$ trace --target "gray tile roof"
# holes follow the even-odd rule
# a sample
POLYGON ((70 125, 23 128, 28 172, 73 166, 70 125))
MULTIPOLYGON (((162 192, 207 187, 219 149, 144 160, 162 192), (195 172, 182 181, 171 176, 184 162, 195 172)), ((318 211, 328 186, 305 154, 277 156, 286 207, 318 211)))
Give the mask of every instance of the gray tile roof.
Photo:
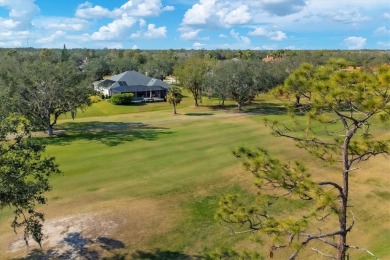
POLYGON ((116 82, 121 81, 127 82, 127 86, 133 86, 137 85, 142 86, 159 86, 166 89, 169 87, 169 84, 158 79, 155 79, 147 76, 141 73, 134 71, 127 71, 120 74, 112 76, 108 80, 116 82))

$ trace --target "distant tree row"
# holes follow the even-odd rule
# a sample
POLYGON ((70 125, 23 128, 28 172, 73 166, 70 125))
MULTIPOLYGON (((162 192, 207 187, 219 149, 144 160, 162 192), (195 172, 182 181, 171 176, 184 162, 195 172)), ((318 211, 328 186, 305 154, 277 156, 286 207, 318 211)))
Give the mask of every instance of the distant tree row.
POLYGON ((0 60, 11 56, 20 62, 27 61, 33 61, 38 59, 56 63, 63 61, 72 61, 85 70, 88 76, 96 80, 102 79, 106 75, 118 74, 130 70, 135 70, 153 77, 161 79, 173 73, 174 67, 183 62, 186 58, 194 56, 217 61, 232 60, 245 60, 255 62, 260 62, 264 58, 268 56, 276 58, 273 62, 273 66, 283 68, 286 70, 292 71, 298 67, 301 63, 306 62, 315 65, 324 65, 331 57, 339 57, 350 61, 352 66, 377 66, 377 65, 390 62, 390 52, 386 51, 373 50, 351 51, 329 50, 308 51, 296 50, 275 50, 271 51, 259 50, 189 50, 180 49, 178 50, 134 50, 112 49, 66 49, 65 44, 62 49, 35 49, 31 48, 19 49, 0 49, 0 60))

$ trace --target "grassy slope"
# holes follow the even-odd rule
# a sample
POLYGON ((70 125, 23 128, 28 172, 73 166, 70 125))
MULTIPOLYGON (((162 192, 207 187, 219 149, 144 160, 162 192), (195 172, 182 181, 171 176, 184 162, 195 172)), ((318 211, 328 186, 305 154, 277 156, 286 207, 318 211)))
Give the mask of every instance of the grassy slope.
MULTIPOLYGON (((97 117, 81 117, 75 121, 63 120, 60 127, 69 131, 66 136, 49 140, 48 153, 56 157, 65 175, 52 178, 53 191, 49 193, 49 206, 42 208, 49 220, 64 216, 92 212, 103 212, 104 217, 118 223, 119 227, 112 236, 126 245, 126 250, 139 258, 149 253, 159 256, 181 257, 185 254, 196 255, 206 247, 228 246, 245 247, 250 244, 245 236, 230 237, 222 226, 217 224, 213 219, 218 200, 223 194, 235 192, 246 195, 251 189, 251 177, 243 172, 237 161, 231 154, 231 150, 239 145, 266 147, 283 159, 304 159, 313 169, 320 164, 309 159, 308 155, 297 149, 288 141, 272 137, 269 132, 260 122, 264 116, 242 115, 237 116, 223 111, 204 108, 192 108, 188 98, 179 109, 180 116, 171 116, 170 107, 165 103, 142 105, 143 113, 121 114, 118 109, 104 103, 96 105, 84 114, 97 117), (113 113, 121 115, 113 116, 105 116, 113 113)), ((358 172, 362 177, 352 179, 352 203, 359 206, 354 209, 357 225, 353 233, 360 245, 364 245, 377 252, 379 256, 389 256, 390 252, 385 245, 389 243, 389 238, 381 229, 390 230, 388 209, 389 199, 387 188, 390 181, 382 175, 383 170, 388 168, 388 161, 380 158, 365 165, 365 171, 358 172)), ((10 221, 8 214, 2 213, 0 227, 0 240, 8 241, 13 238, 12 231, 8 225, 10 221)), ((1 253, 6 251, 8 243, 0 243, 0 257, 11 255, 1 253)), ((329 175, 329 168, 322 165, 318 175, 329 175)), ((267 115, 271 118, 283 119, 283 115, 267 115)), ((273 112, 279 113, 274 107, 273 112)))

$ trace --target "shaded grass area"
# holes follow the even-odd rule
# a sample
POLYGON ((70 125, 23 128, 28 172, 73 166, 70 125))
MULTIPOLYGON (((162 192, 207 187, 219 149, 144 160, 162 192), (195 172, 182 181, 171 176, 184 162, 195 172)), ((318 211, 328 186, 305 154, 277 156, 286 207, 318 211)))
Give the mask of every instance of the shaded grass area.
POLYGON ((156 140, 159 136, 173 133, 162 127, 154 127, 146 124, 140 123, 105 122, 91 121, 93 122, 86 122, 72 123, 74 122, 65 123, 60 126, 63 131, 64 129, 66 133, 56 138, 47 139, 47 143, 51 145, 61 145, 61 146, 70 144, 75 141, 96 141, 109 146, 113 146, 137 140, 144 140, 151 141, 156 140))

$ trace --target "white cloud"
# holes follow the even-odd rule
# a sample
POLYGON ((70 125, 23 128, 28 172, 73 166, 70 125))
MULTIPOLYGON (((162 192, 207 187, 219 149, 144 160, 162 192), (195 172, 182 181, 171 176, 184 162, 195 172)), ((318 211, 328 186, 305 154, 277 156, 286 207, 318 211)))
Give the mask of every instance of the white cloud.
POLYGON ((189 41, 192 40, 198 40, 199 38, 199 34, 201 30, 199 29, 193 30, 190 28, 180 28, 179 31, 181 31, 181 36, 179 37, 183 40, 189 41))
POLYGON ((0 18, 0 30, 12 30, 17 28, 21 23, 20 21, 16 21, 12 19, 4 19, 0 18))
POLYGON ((129 0, 123 5, 119 8, 114 10, 114 13, 119 14, 124 14, 124 13, 130 16, 139 17, 146 17, 155 16, 159 15, 162 11, 170 11, 171 7, 168 7, 168 10, 164 10, 164 8, 161 2, 161 0, 150 0, 146 1, 142 0, 129 0))
POLYGON ((386 48, 390 48, 390 42, 378 42, 378 45, 382 46, 386 48))
POLYGON ((138 31, 137 33, 133 33, 131 36, 131 38, 135 39, 136 38, 140 38, 142 37, 150 39, 165 38, 166 38, 167 30, 166 26, 164 26, 156 28, 155 24, 149 24, 147 30, 148 31, 138 31))
POLYGON ((52 30, 76 31, 82 31, 86 30, 90 23, 86 20, 78 18, 55 17, 54 17, 41 17, 37 19, 34 19, 32 23, 34 27, 39 28, 37 29, 52 30))
POLYGON ((252 16, 247 5, 236 4, 232 1, 222 0, 218 1, 214 0, 200 0, 200 2, 192 6, 185 14, 182 23, 187 26, 199 25, 203 25, 210 28, 225 28, 230 27, 234 25, 239 25, 246 24, 252 20, 252 16))
POLYGON ((383 18, 388 19, 390 19, 390 12, 386 12, 383 14, 383 18))
POLYGON ((194 43, 193 44, 193 48, 196 49, 200 49, 205 48, 203 47, 207 45, 202 43, 196 42, 194 43))
POLYGON ((133 45, 131 49, 135 50, 139 49, 137 45, 133 45))
POLYGON ((113 13, 109 10, 103 7, 98 5, 94 6, 90 2, 86 2, 84 3, 79 5, 76 11, 76 17, 89 19, 91 18, 95 18, 112 17, 113 15, 113 13))
POLYGON ((248 37, 244 36, 242 36, 237 32, 233 29, 229 31, 231 32, 230 33, 231 37, 238 41, 240 43, 246 45, 251 45, 251 41, 248 37))
POLYGON ((7 42, 0 41, 0 47, 6 47, 8 48, 13 47, 17 48, 18 47, 22 47, 23 44, 22 41, 20 41, 14 40, 16 41, 5 41, 7 42))
POLYGON ((351 36, 352 37, 345 38, 343 42, 347 47, 348 49, 352 50, 359 49, 363 49, 366 43, 367 39, 363 37, 359 37, 351 36))
POLYGON ((7 28, 14 30, 23 30, 27 29, 31 27, 31 22, 34 16, 38 14, 40 10, 38 6, 34 2, 36 0, 0 0, 0 7, 3 6, 9 10, 9 19, 4 19, 0 18, 0 22, 3 24, 0 27, 7 28))
POLYGON ((390 29, 387 29, 386 26, 380 26, 382 27, 378 27, 374 32, 375 35, 382 36, 390 35, 390 29))
POLYGON ((183 24, 188 25, 193 25, 206 24, 207 20, 211 17, 212 13, 213 13, 216 2, 216 0, 200 0, 200 2, 196 4, 184 14, 183 23, 183 24))
POLYGON ((234 25, 245 24, 249 22, 252 18, 251 14, 249 12, 248 6, 246 5, 242 5, 228 13, 223 19, 223 21, 230 25, 234 25))
POLYGON ((224 34, 219 34, 219 38, 227 38, 229 37, 224 34))
POLYGON ((99 31, 92 34, 91 39, 94 40, 102 40, 100 41, 109 40, 124 40, 128 38, 129 29, 131 29, 135 24, 137 20, 136 19, 125 14, 123 14, 121 18, 115 20, 106 26, 104 26, 100 27, 99 31))
POLYGON ((339 10, 335 13, 333 12, 328 12, 324 15, 336 22, 347 23, 357 23, 366 21, 370 20, 370 18, 361 14, 358 8, 354 8, 350 9, 339 10))
POLYGON ((164 26, 156 28, 154 24, 149 24, 148 27, 148 31, 144 33, 144 36, 147 38, 165 38, 167 33, 167 29, 166 26, 164 26))
POLYGON ((252 31, 248 33, 248 34, 252 36, 261 36, 269 38, 270 40, 277 41, 281 41, 286 39, 287 37, 285 33, 279 30, 275 31, 269 30, 268 28, 262 27, 257 27, 252 31))
POLYGON ((46 47, 48 47, 48 43, 49 44, 56 42, 58 39, 62 39, 67 34, 63 31, 59 30, 54 33, 49 35, 50 36, 39 38, 41 39, 37 39, 36 42, 45 46, 46 47))
POLYGON ((173 6, 165 6, 163 9, 163 11, 174 11, 175 9, 175 7, 173 6))

